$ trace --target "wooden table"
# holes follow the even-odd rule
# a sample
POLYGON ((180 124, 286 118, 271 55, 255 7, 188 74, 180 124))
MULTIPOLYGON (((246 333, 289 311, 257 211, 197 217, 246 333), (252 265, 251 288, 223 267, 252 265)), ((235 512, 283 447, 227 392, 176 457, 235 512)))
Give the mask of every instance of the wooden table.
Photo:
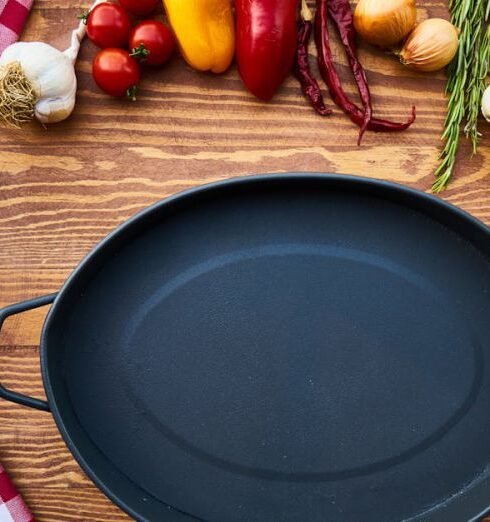
MULTIPOLYGON (((406 70, 392 57, 363 45, 359 54, 367 69, 377 114, 401 120, 408 115, 412 102, 417 105, 418 120, 411 130, 400 134, 367 134, 361 147, 356 146, 357 128, 337 109, 329 119, 318 118, 304 100, 294 79, 290 78, 271 104, 261 104, 244 91, 234 68, 221 76, 194 73, 177 58, 167 69, 146 74, 137 104, 108 98, 95 87, 90 73, 94 47, 85 41, 78 64, 79 96, 75 113, 68 122, 46 129, 34 124, 20 131, 0 130, 0 306, 56 291, 80 260, 107 233, 137 211, 161 199, 192 186, 229 177, 264 172, 303 171, 325 171, 351 173, 399 182, 429 192, 441 144, 439 138, 445 113, 444 75, 423 76, 406 70)), ((66 522, 70 521, 111 522, 129 520, 86 479, 66 448, 50 415, 0 401, 0 459, 18 486, 39 521, 66 522)), ((43 392, 39 372, 38 341, 45 309, 8 319, 0 339, 0 381, 9 387, 42 398, 43 392)), ((471 158, 469 146, 464 144, 454 182, 441 196, 490 224, 490 128, 486 124, 479 154, 471 158)), ((81 9, 76 0, 36 0, 24 39, 49 41, 63 47, 81 9)), ((419 0, 420 16, 448 16, 444 1, 419 0)), ((355 95, 341 51, 334 52, 343 77, 355 95)))

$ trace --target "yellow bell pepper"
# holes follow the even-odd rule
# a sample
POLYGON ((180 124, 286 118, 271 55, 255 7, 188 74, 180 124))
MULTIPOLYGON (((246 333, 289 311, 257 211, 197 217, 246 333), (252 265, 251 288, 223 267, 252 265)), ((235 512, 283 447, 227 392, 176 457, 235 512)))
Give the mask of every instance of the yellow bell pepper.
POLYGON ((197 70, 218 73, 224 72, 230 65, 233 58, 235 47, 235 35, 233 15, 230 0, 163 0, 169 22, 179 43, 182 54, 187 63, 197 70))

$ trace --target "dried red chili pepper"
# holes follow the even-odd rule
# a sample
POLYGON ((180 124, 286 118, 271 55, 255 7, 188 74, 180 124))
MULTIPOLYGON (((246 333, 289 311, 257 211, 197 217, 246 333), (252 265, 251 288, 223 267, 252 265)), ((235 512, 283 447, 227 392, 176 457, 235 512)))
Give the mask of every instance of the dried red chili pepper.
POLYGON ((324 116, 332 113, 331 109, 326 107, 319 85, 312 73, 310 68, 309 55, 308 49, 313 27, 312 21, 313 17, 312 13, 307 4, 306 0, 302 0, 301 9, 301 22, 299 26, 296 54, 295 71, 297 77, 301 85, 303 93, 309 99, 312 106, 318 114, 324 116))
MULTIPOLYGON (((327 25, 328 13, 328 8, 326 0, 317 0, 317 9, 315 17, 315 38, 318 54, 319 69, 334 102, 341 107, 354 123, 361 127, 365 120, 365 116, 363 112, 360 108, 350 101, 341 85, 340 79, 334 65, 329 40, 329 34, 327 25)), ((412 107, 412 114, 406 122, 400 123, 376 118, 372 118, 368 124, 367 129, 379 132, 388 132, 401 131, 407 129, 415 120, 415 107, 412 107)))
POLYGON ((372 117, 372 112, 371 97, 365 72, 357 57, 357 52, 355 38, 355 31, 353 21, 353 16, 349 0, 324 0, 328 8, 328 12, 338 31, 354 77, 358 87, 360 98, 364 108, 364 119, 359 133, 358 144, 360 144, 363 135, 372 117))
POLYGON ((298 40, 296 54, 295 73, 301 85, 302 90, 305 95, 310 101, 312 106, 318 114, 323 116, 331 114, 332 110, 326 107, 319 85, 312 73, 310 67, 308 49, 308 45, 311 38, 312 28, 312 22, 308 20, 303 20, 299 25, 298 40))

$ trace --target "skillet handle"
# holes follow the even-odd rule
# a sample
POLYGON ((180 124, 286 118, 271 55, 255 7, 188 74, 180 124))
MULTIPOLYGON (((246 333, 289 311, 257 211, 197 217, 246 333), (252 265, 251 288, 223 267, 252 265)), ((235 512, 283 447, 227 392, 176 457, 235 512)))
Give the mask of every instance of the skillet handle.
MULTIPOLYGON (((5 320, 10 316, 50 304, 55 300, 57 294, 55 293, 19 303, 0 309, 0 331, 5 320)), ((50 411, 49 405, 47 401, 34 398, 9 390, 0 384, 0 397, 15 403, 44 411, 50 411)))

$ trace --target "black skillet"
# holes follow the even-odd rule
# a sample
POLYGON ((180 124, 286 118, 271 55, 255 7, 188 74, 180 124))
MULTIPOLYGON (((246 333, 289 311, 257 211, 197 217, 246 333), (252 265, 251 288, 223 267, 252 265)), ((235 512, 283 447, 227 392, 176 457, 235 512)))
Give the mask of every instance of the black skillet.
POLYGON ((0 389, 5 398, 52 412, 61 433, 82 468, 111 499, 135 519, 154 521, 327 522, 462 521, 476 518, 490 506, 490 232, 482 223, 439 199, 390 183, 344 176, 293 174, 255 177, 217 183, 174 196, 142 212, 111 234, 80 264, 59 293, 0 311, 0 325, 6 316, 54 301, 41 338, 41 363, 48 403, 0 389))

